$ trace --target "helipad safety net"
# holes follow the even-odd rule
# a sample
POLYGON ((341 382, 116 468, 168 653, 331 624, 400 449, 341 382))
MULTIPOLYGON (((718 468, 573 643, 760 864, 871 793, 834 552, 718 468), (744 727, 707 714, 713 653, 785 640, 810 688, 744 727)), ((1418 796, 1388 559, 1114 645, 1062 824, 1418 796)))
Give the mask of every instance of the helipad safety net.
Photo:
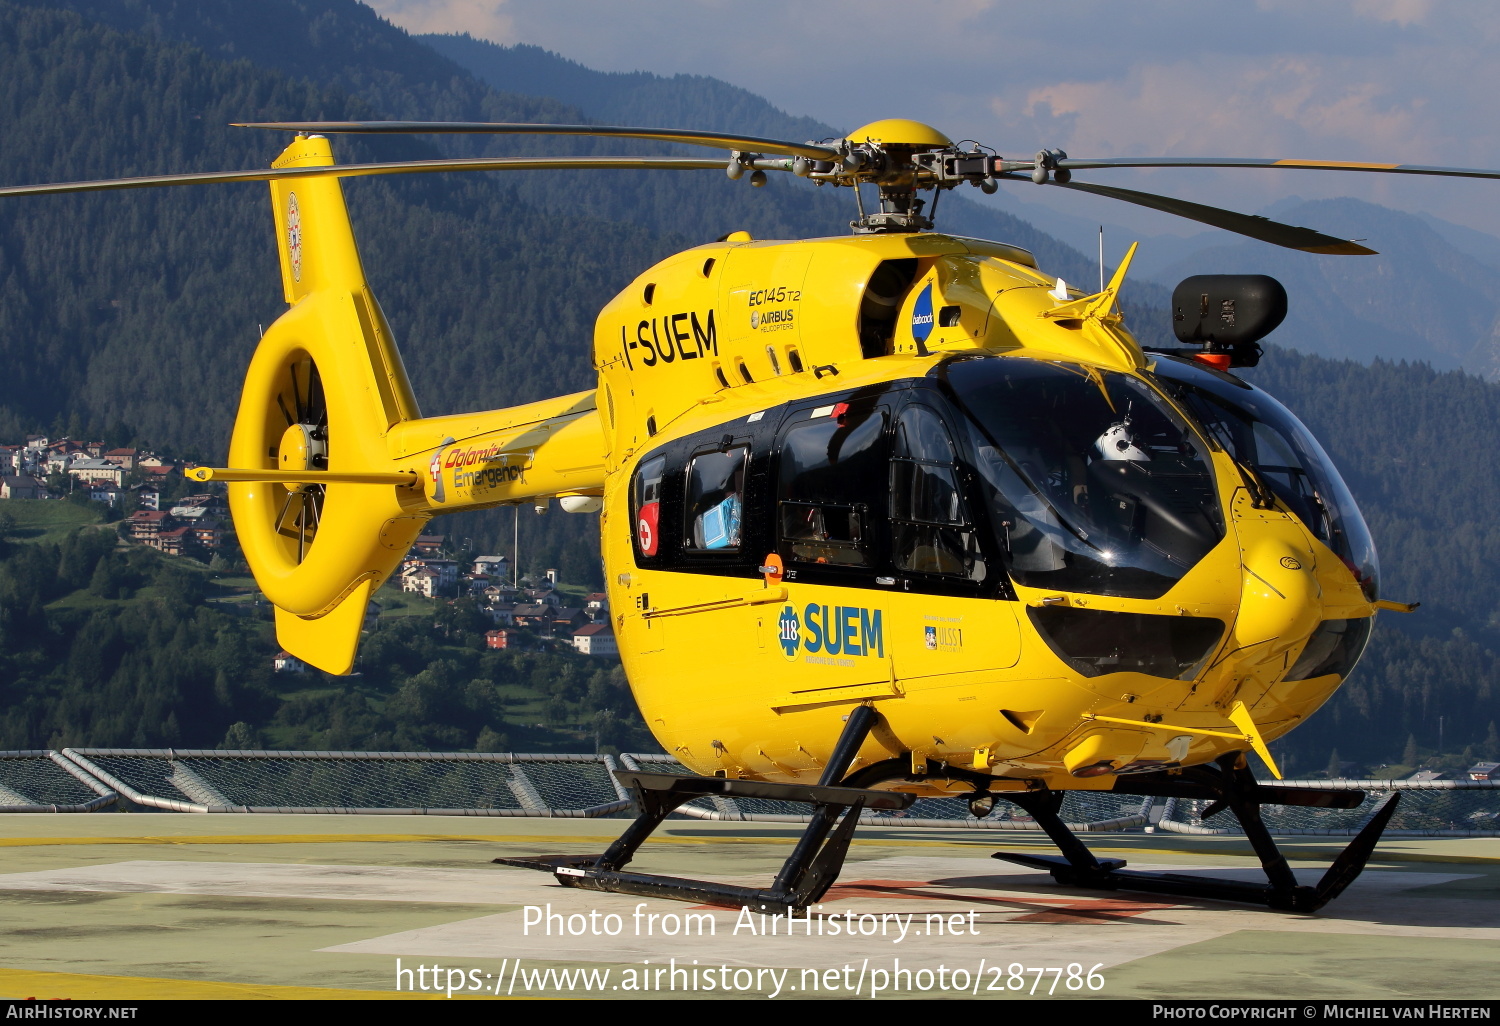
MULTIPOLYGON (((1443 835, 1500 836, 1500 782, 1460 780, 1420 781, 1355 780, 1283 781, 1278 786, 1365 791, 1364 801, 1356 808, 1347 810, 1290 806, 1263 806, 1261 815, 1270 831, 1279 834, 1346 834, 1355 833, 1389 795, 1400 794, 1398 807, 1384 835, 1443 835)), ((1209 802, 1167 799, 1158 801, 1160 829, 1183 833, 1243 833, 1231 812, 1221 812, 1205 821, 1200 818, 1209 802)))
POLYGON ((629 798, 610 774, 617 764, 609 756, 460 753, 414 753, 136 749, 67 749, 61 754, 135 804, 180 812, 411 814, 490 816, 593 817, 630 808, 629 798))
POLYGON ((56 752, 45 750, 0 751, 0 812, 90 812, 114 804, 118 797, 113 790, 56 752))
MULTIPOLYGON (((688 771, 667 755, 588 755, 485 753, 411 753, 87 748, 0 753, 0 811, 96 811, 121 798, 140 806, 180 812, 288 813, 566 817, 631 816, 631 795, 612 775, 616 769, 679 773, 688 771)), ((1277 834, 1353 834, 1388 794, 1400 792, 1400 806, 1386 834, 1500 836, 1500 783, 1484 781, 1316 781, 1279 781, 1280 788, 1358 789, 1367 792, 1360 807, 1348 810, 1268 805, 1261 810, 1268 827, 1277 834)), ((1207 802, 1096 792, 1068 792, 1061 815, 1076 831, 1156 830, 1188 834, 1235 834, 1241 831, 1232 813, 1224 811, 1203 821, 1207 802)), ((970 814, 967 798, 922 798, 901 813, 866 812, 861 821, 871 826, 1013 831, 1038 829, 1024 810, 998 796, 991 814, 981 819, 970 814)), ((706 796, 681 807, 679 815, 704 820, 801 823, 809 817, 806 804, 706 796)))

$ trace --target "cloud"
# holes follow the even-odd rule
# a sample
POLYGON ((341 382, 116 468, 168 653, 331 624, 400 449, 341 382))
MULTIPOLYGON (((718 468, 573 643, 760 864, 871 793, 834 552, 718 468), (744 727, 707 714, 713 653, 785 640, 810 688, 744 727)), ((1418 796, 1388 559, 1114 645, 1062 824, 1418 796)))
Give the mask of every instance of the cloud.
POLYGON ((378 0, 370 5, 383 16, 411 33, 464 33, 502 43, 526 42, 515 36, 514 20, 507 11, 504 0, 489 0, 485 2, 458 2, 454 0, 378 0))
MULTIPOLYGON (((1489 58, 1500 41, 1500 7, 1447 0, 1211 0, 1073 0, 1045 5, 981 0, 756 0, 632 0, 631 4, 574 0, 372 0, 377 11, 412 31, 464 31, 502 43, 534 43, 598 69, 713 75, 761 94, 783 109, 847 128, 884 116, 913 117, 936 124, 953 137, 975 137, 1008 154, 1028 154, 1043 146, 1059 146, 1077 155, 1173 155, 1280 156, 1500 167, 1500 139, 1475 128, 1496 123, 1500 66, 1489 58)), ((1500 228, 1500 183, 1391 182, 1356 174, 1180 172, 1121 172, 1108 181, 1251 210, 1295 191, 1309 197, 1352 195, 1500 228)))

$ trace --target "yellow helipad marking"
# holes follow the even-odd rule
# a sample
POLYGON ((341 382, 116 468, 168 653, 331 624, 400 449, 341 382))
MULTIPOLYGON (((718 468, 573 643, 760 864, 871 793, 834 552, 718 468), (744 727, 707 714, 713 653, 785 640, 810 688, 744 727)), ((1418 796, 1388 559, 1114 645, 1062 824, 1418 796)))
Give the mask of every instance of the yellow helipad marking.
MULTIPOLYGON (((142 845, 353 843, 469 841, 502 844, 529 843, 565 844, 611 844, 617 839, 616 835, 442 835, 396 834, 285 834, 281 835, 213 835, 179 836, 14 838, 0 838, 0 847, 21 847, 59 845, 98 845, 121 844, 142 845)), ((795 836, 737 837, 710 834, 696 837, 654 836, 650 843, 693 845, 714 844, 757 844, 792 845, 798 840, 795 836)), ((953 840, 897 839, 855 839, 853 845, 890 846, 948 846, 965 843, 994 846, 1003 839, 965 837, 953 840)), ((1006 837, 1009 843, 1027 843, 1006 837)))
MULTIPOLYGON (((616 840, 616 835, 521 834, 511 835, 417 834, 269 834, 261 835, 197 835, 175 836, 0 838, 0 847, 91 845, 192 845, 477 842, 497 844, 609 844, 616 840)), ((968 831, 963 837, 937 839, 876 837, 854 838, 852 847, 912 848, 970 846, 997 848, 1051 847, 1043 836, 1021 836, 1007 831, 983 836, 968 831)), ((1157 847, 1115 844, 1101 838, 1091 838, 1094 848, 1111 853, 1160 856, 1169 850, 1176 857, 1255 857, 1249 847, 1157 847)), ((648 843, 652 845, 756 845, 791 846, 798 839, 793 836, 732 836, 707 832, 698 836, 657 835, 648 843)), ((1500 856, 1438 855, 1377 850, 1371 863, 1424 863, 1500 865, 1500 856)), ((1284 852, 1294 861, 1315 861, 1336 856, 1343 846, 1336 842, 1330 845, 1309 845, 1284 852)))
POLYGON ((12 999, 63 1000, 213 1000, 236 999, 308 1000, 447 999, 444 994, 361 990, 145 977, 93 975, 0 968, 0 994, 12 999))

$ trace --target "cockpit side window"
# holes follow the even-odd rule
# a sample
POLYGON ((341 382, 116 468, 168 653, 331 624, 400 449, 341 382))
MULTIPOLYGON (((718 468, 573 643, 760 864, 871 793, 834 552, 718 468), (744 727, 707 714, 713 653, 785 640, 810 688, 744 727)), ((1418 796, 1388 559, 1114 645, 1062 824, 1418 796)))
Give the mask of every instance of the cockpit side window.
POLYGON ((890 470, 890 508, 893 560, 898 571, 984 580, 986 569, 962 494, 954 445, 940 416, 928 406, 908 405, 898 419, 890 470))
POLYGON ((849 409, 817 408, 805 419, 793 420, 782 437, 777 479, 777 513, 778 551, 786 562, 833 567, 870 567, 876 558, 870 533, 870 501, 884 465, 885 414, 882 408, 849 409))
POLYGON ((1010 575, 1023 586, 1147 598, 1160 597, 1224 537, 1224 522, 1205 442, 1160 394, 1134 376, 1065 363, 1003 357, 954 358, 937 371, 964 415, 992 529, 1007 555, 1010 575))
POLYGON ((748 446, 738 446, 724 451, 702 453, 693 457, 688 467, 684 522, 685 532, 683 546, 686 551, 721 553, 740 552, 746 471, 750 451, 748 446))

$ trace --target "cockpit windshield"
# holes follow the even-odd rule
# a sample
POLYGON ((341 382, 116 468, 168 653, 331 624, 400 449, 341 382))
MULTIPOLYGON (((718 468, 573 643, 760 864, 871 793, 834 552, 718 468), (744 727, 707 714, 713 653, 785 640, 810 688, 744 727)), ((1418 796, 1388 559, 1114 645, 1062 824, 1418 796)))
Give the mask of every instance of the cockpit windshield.
POLYGON ((1223 519, 1205 443, 1168 403, 1146 383, 1130 376, 1063 363, 996 357, 951 360, 937 372, 967 416, 976 468, 1014 580, 1028 587, 1145 598, 1163 595, 1224 536, 1223 519))
POLYGON ((1237 378, 1215 372, 1185 359, 1158 358, 1153 371, 1166 390, 1182 403, 1235 459, 1248 466, 1293 514, 1351 568, 1370 602, 1378 598, 1378 564, 1373 540, 1353 498, 1325 451, 1304 425, 1271 395, 1237 378))

